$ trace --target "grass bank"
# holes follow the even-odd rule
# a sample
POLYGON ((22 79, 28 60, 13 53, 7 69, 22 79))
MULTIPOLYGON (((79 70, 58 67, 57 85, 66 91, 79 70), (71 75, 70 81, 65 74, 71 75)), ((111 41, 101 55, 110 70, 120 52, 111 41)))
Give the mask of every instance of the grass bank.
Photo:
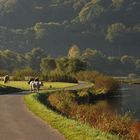
MULTIPOLYGON (((73 83, 59 82, 44 82, 44 84, 43 82, 44 86, 40 88, 43 90, 47 90, 50 89, 51 86, 51 89, 57 89, 62 88, 69 87, 77 85, 78 84, 73 83)), ((0 85, 2 86, 9 87, 18 88, 24 90, 29 90, 30 88, 27 82, 28 81, 11 81, 5 84, 4 85, 3 81, 0 81, 0 85)))
POLYGON ((118 136, 109 134, 109 133, 102 132, 93 128, 89 127, 88 125, 82 124, 81 123, 71 119, 69 119, 58 114, 47 107, 39 102, 35 94, 26 95, 24 99, 26 104, 30 111, 31 111, 42 119, 46 122, 50 124, 52 127, 57 129, 64 135, 66 139, 71 140, 120 140, 120 138, 118 136))

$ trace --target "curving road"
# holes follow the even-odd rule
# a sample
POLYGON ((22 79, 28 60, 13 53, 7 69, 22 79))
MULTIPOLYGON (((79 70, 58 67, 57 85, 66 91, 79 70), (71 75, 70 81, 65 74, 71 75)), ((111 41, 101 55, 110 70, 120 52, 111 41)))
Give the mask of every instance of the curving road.
POLYGON ((34 115, 30 112, 27 109, 24 103, 23 97, 24 95, 22 92, 21 94, 7 95, 0 95, 0 140, 65 140, 65 138, 59 133, 54 129, 52 128, 34 115))
MULTIPOLYGON (((29 111, 28 110, 25 106, 23 96, 28 92, 21 92, 23 93, 13 94, 0 95, 0 140, 65 140, 64 136, 61 134, 56 130, 52 128, 37 117, 29 111)), ((78 86, 68 87, 63 90, 73 90, 85 88, 93 86, 92 84, 84 82, 79 82, 78 86)))

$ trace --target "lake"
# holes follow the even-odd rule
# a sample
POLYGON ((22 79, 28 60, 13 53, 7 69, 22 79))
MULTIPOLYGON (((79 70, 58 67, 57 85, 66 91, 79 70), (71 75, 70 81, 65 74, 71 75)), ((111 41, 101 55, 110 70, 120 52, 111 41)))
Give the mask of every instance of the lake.
POLYGON ((120 94, 121 95, 118 95, 109 99, 100 100, 96 102, 96 105, 101 105, 108 109, 119 113, 119 114, 123 114, 127 112, 129 112, 133 113, 134 118, 138 120, 140 120, 140 85, 135 85, 123 84, 121 87, 120 92, 119 90, 120 94))

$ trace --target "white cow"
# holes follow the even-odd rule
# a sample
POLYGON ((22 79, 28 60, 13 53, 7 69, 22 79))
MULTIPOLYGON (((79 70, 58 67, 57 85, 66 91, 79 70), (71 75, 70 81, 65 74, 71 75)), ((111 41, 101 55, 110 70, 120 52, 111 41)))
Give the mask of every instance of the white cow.
POLYGON ((39 81, 32 81, 30 82, 31 92, 37 92, 38 93, 41 86, 43 86, 43 83, 39 81))

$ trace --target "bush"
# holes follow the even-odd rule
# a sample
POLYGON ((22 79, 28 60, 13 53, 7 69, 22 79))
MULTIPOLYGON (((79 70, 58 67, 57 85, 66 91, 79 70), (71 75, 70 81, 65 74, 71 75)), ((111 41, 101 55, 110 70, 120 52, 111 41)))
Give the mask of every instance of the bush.
POLYGON ((13 76, 13 78, 11 79, 19 81, 18 80, 20 81, 23 80, 29 80, 29 77, 36 77, 39 75, 37 73, 30 68, 26 68, 24 69, 20 69, 14 70, 12 74, 13 76))
POLYGON ((47 77, 46 75, 46 79, 49 81, 54 82, 64 82, 75 83, 79 82, 71 75, 65 74, 66 73, 56 71, 52 71, 47 77))
POLYGON ((82 104, 82 105, 77 104, 76 99, 78 98, 77 95, 69 92, 63 93, 65 92, 56 92, 52 94, 49 95, 48 100, 51 106, 52 107, 56 110, 65 115, 81 122, 86 123, 95 128, 99 129, 103 131, 112 133, 113 134, 118 134, 128 139, 128 138, 133 139, 132 136, 132 132, 135 132, 130 130, 132 130, 132 121, 131 117, 127 114, 123 116, 121 116, 115 113, 109 111, 105 108, 103 106, 97 105, 82 104))
POLYGON ((97 94, 102 94, 113 93, 117 91, 119 87, 119 83, 114 79, 112 77, 103 75, 100 75, 96 77, 95 80, 95 86, 94 87, 97 94))
POLYGON ((23 76, 15 75, 17 76, 12 76, 11 80, 16 81, 24 81, 25 79, 25 77, 23 76))
POLYGON ((55 109, 66 115, 68 115, 70 111, 72 103, 76 102, 75 101, 75 97, 77 97, 73 94, 68 92, 63 93, 65 92, 55 92, 57 93, 50 94, 50 96, 48 98, 49 104, 55 109))
POLYGON ((96 77, 100 74, 101 73, 99 73, 95 71, 82 71, 78 72, 75 76, 77 80, 81 81, 85 81, 94 82, 96 77))
POLYGON ((4 70, 0 70, 0 76, 4 76, 8 74, 8 71, 4 70))
POLYGON ((119 88, 119 84, 116 80, 109 76, 107 76, 95 71, 82 71, 78 73, 77 73, 75 77, 76 77, 77 80, 86 81, 92 82, 94 83, 94 87, 93 92, 95 92, 97 94, 106 94, 111 93, 115 91, 119 88))
POLYGON ((90 105, 81 105, 77 106, 74 106, 71 110, 71 116, 75 117, 75 119, 85 123, 87 123, 94 127, 104 131, 114 133, 116 134, 127 135, 129 131, 129 129, 131 125, 131 120, 124 116, 123 117, 116 114, 108 111, 105 109, 98 106, 90 105))

